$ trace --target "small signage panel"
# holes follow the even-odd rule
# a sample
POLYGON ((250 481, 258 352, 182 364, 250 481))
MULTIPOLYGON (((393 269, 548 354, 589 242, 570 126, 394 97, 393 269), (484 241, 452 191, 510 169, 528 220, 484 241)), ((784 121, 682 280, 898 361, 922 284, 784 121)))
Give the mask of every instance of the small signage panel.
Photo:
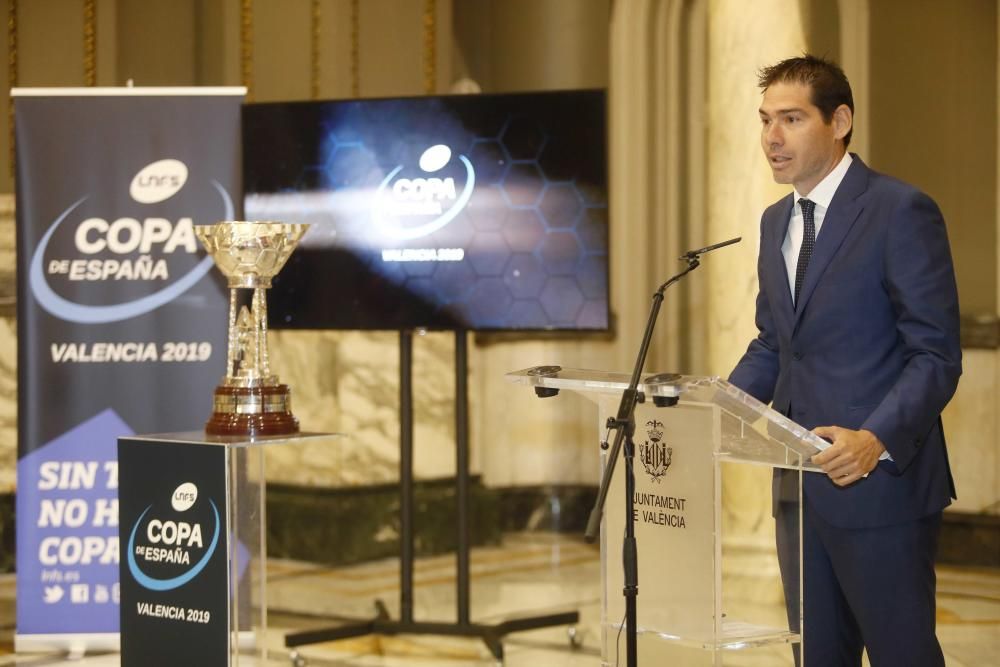
POLYGON ((121 664, 125 667, 149 667, 187 665, 212 666, 228 664, 229 593, 227 509, 227 448, 208 444, 120 438, 118 443, 121 559, 121 664))

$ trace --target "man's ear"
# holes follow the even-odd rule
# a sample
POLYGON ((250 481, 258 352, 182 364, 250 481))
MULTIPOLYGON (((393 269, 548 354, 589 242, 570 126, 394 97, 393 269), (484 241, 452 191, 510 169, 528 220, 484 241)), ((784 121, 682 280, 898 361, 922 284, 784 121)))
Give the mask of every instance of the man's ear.
POLYGON ((845 138, 852 128, 853 124, 853 114, 849 107, 845 104, 841 104, 833 113, 832 122, 834 129, 834 135, 836 139, 841 140, 845 138))

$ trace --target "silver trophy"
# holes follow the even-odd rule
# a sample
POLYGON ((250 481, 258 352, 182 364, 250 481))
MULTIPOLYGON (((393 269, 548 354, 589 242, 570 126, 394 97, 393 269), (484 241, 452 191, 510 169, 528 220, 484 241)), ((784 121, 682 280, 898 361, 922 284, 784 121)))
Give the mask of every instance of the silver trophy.
POLYGON ((214 392, 213 413, 206 425, 206 433, 216 435, 280 435, 299 432, 298 420, 291 413, 290 389, 270 370, 267 339, 266 289, 271 286, 271 280, 281 269, 308 228, 307 224, 289 224, 274 222, 259 222, 225 221, 213 225, 195 226, 195 233, 228 281, 230 296, 226 374, 214 392), (240 289, 253 289, 250 305, 239 305, 238 293, 240 289))

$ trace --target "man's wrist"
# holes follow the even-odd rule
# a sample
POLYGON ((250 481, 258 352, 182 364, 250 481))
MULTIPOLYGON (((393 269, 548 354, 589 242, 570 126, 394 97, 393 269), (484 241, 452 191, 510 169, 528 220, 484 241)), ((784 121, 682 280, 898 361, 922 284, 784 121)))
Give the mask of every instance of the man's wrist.
POLYGON ((878 460, 892 460, 892 458, 881 439, 872 431, 867 429, 860 429, 860 432, 866 435, 873 443, 878 452, 878 460))

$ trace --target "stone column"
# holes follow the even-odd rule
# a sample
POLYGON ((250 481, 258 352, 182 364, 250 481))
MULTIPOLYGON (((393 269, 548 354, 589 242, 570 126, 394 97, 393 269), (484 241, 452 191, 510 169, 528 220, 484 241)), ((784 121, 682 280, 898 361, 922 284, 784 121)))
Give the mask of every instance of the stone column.
MULTIPOLYGON (((761 98, 756 79, 758 68, 803 52, 806 47, 798 0, 760 0, 751 4, 738 0, 715 0, 709 4, 709 67, 708 192, 708 243, 742 235, 743 243, 705 258, 703 269, 709 274, 707 373, 727 376, 755 334, 754 307, 757 290, 756 261, 759 245, 759 220, 764 208, 788 192, 788 186, 775 185, 759 144, 759 119, 757 111, 761 98)), ((746 466, 730 466, 724 472, 724 516, 729 523, 727 538, 743 538, 760 545, 771 544, 769 469, 746 466)))

